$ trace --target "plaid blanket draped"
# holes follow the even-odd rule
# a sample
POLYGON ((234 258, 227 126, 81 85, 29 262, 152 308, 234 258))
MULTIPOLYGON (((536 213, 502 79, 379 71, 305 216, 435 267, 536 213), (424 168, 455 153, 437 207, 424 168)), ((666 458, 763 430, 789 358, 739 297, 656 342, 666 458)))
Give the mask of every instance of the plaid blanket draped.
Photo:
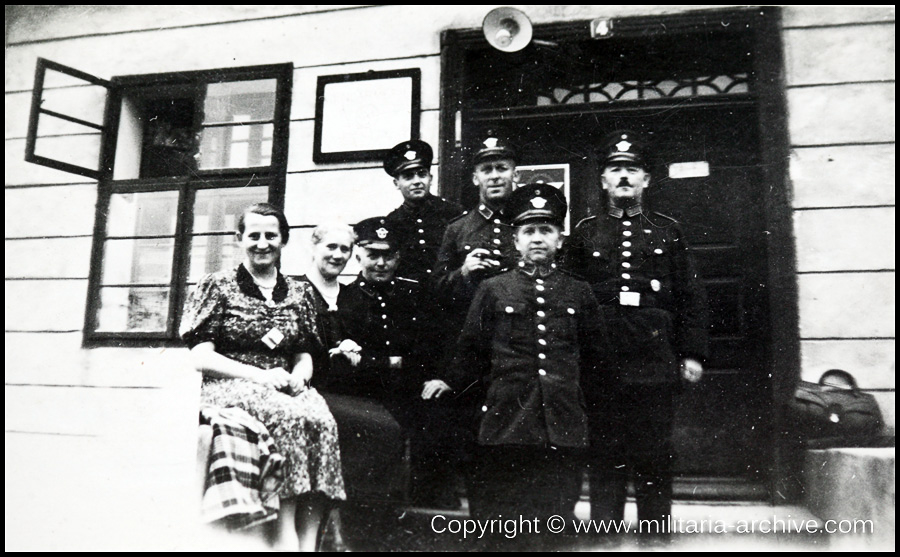
POLYGON ((211 456, 201 510, 203 522, 223 521, 229 529, 245 529, 276 519, 280 504, 277 491, 283 480, 283 457, 275 451, 275 445, 264 425, 239 408, 203 407, 200 412, 200 424, 210 424, 213 429, 211 456))

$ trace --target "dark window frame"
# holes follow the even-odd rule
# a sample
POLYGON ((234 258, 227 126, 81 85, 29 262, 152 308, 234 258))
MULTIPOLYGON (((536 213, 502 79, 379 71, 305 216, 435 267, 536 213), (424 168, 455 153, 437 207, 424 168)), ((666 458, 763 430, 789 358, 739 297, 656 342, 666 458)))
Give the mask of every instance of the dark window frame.
POLYGON ((196 192, 205 189, 253 186, 268 186, 268 201, 283 208, 288 154, 293 72, 292 63, 167 73, 118 76, 106 81, 51 61, 38 59, 29 133, 26 143, 26 160, 56 169, 98 179, 98 189, 83 336, 83 346, 176 346, 180 344, 178 330, 188 289, 191 243, 196 192), (114 179, 113 175, 123 99, 131 92, 152 87, 203 86, 208 84, 259 79, 276 79, 271 161, 267 166, 197 170, 188 175, 169 177, 114 179), (172 191, 178 192, 177 212, 172 258, 165 332, 120 332, 98 331, 101 288, 109 208, 114 194, 172 191), (98 171, 94 172, 74 165, 34 155, 38 115, 47 112, 40 107, 43 93, 43 76, 49 68, 107 88, 98 171))

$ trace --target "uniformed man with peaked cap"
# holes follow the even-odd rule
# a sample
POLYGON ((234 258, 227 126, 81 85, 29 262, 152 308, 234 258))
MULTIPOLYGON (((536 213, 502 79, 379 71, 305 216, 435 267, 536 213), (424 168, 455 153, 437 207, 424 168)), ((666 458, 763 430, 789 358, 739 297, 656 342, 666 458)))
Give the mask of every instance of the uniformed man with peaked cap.
POLYGON ((607 345, 603 321, 589 285, 556 268, 555 257, 560 246, 567 205, 561 190, 546 184, 528 184, 514 191, 506 205, 506 222, 514 229, 513 242, 520 258, 509 270, 480 283, 459 338, 456 357, 448 376, 452 387, 459 392, 473 382, 483 382, 486 392, 479 406, 477 474, 474 483, 475 514, 478 518, 519 517, 543 521, 554 515, 562 516, 570 526, 581 481, 578 451, 588 445, 588 425, 579 377, 596 374, 607 345))
POLYGON ((441 242, 448 223, 463 212, 462 208, 430 193, 433 178, 431 171, 433 152, 429 144, 420 140, 408 140, 393 147, 384 161, 384 169, 393 179, 395 185, 403 197, 403 203, 385 218, 402 237, 400 244, 400 265, 397 275, 423 282, 429 279, 433 272, 441 242))
POLYGON ((437 377, 435 351, 441 332, 433 317, 435 313, 431 296, 415 281, 395 276, 401 257, 399 250, 403 238, 385 217, 372 217, 354 225, 357 249, 356 254, 361 270, 357 279, 340 292, 337 305, 346 336, 359 346, 358 361, 352 370, 331 381, 335 392, 378 400, 387 409, 411 439, 413 497, 416 504, 458 506, 459 500, 452 500, 452 473, 459 454, 449 411, 441 402, 451 388, 437 377))
MULTIPOLYGON (((518 177, 516 170, 516 151, 505 134, 495 129, 489 129, 478 135, 475 142, 466 149, 472 165, 471 181, 479 191, 478 205, 449 223, 442 240, 430 286, 442 311, 442 322, 450 342, 445 345, 444 364, 453 356, 454 342, 460 331, 476 289, 483 280, 496 275, 516 262, 516 257, 512 239, 512 228, 503 218, 502 211, 518 177)), ((471 425, 473 414, 477 414, 476 405, 483 395, 478 384, 453 393, 462 423, 471 425)))
POLYGON ((567 242, 562 259, 565 267, 589 282, 608 322, 613 350, 608 372, 599 383, 588 377, 584 383, 591 419, 591 453, 590 464, 591 518, 617 521, 623 519, 628 478, 634 478, 639 520, 665 521, 670 514, 672 497, 674 397, 682 381, 699 381, 707 351, 707 301, 681 226, 672 218, 646 210, 644 195, 650 184, 647 144, 641 136, 629 131, 618 131, 607 136, 600 146, 601 185, 609 200, 604 210, 578 223, 567 242))
POLYGON ((516 153, 510 141, 501 133, 496 130, 487 130, 472 148, 472 181, 479 189, 479 202, 476 207, 450 223, 445 233, 439 253, 432 284, 436 294, 444 309, 453 321, 452 328, 459 330, 477 286, 485 279, 495 275, 516 262, 516 253, 512 241, 512 230, 508 222, 503 220, 502 212, 517 180, 516 163, 516 153))

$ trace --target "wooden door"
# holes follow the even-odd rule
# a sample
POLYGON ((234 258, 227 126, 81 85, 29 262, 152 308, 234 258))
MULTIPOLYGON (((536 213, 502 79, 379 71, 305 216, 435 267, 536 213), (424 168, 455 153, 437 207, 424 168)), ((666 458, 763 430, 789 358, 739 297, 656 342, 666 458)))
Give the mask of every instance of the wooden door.
MULTIPOLYGON (((686 28, 683 32, 648 36, 647 32, 601 42, 573 39, 560 29, 550 29, 542 38, 557 39, 556 46, 532 46, 512 56, 472 43, 455 53, 459 64, 455 86, 460 109, 457 114, 456 148, 469 144, 486 128, 502 128, 518 147, 520 165, 568 165, 572 225, 605 205, 595 150, 602 138, 611 131, 627 129, 649 136, 652 149, 651 185, 645 194, 648 208, 668 215, 683 223, 711 303, 711 353, 706 375, 699 385, 688 387, 679 399, 676 430, 681 496, 763 498, 773 461, 772 320, 767 289, 772 266, 767 259, 766 177, 770 175, 762 161, 760 85, 752 56, 759 39, 750 26, 715 25, 686 28)), ((464 188, 457 193, 463 201, 472 201, 473 190, 464 188)), ((452 150, 445 150, 447 161, 464 160, 452 150)), ((464 184, 465 172, 453 177, 464 184)))

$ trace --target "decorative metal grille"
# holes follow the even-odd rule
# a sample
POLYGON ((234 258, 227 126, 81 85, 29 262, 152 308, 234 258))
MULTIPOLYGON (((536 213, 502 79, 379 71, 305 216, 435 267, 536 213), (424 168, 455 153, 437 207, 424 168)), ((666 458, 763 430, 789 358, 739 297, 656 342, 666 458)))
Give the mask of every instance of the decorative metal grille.
POLYGON ((669 79, 656 81, 648 80, 598 83, 594 83, 572 89, 555 88, 547 94, 538 94, 536 103, 538 106, 567 104, 598 103, 618 101, 627 101, 738 94, 750 92, 748 74, 740 74, 688 78, 683 80, 673 80, 669 79))

